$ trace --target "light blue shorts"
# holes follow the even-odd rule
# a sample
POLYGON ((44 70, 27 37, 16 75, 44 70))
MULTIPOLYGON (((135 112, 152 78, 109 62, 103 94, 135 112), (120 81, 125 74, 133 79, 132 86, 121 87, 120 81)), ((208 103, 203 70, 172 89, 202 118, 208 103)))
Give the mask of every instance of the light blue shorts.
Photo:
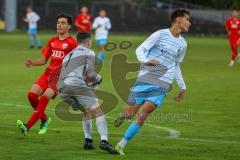
POLYGON ((35 28, 29 28, 28 31, 28 33, 32 35, 36 35, 37 33, 37 29, 35 28))
POLYGON ((98 39, 97 38, 96 43, 98 46, 103 46, 107 43, 107 39, 98 39))
POLYGON ((135 83, 135 84, 132 88, 130 94, 128 98, 128 102, 140 105, 144 103, 145 101, 149 101, 153 103, 158 107, 156 108, 160 108, 165 97, 167 92, 167 89, 160 87, 161 86, 152 85, 144 83, 138 82, 139 83, 135 83))

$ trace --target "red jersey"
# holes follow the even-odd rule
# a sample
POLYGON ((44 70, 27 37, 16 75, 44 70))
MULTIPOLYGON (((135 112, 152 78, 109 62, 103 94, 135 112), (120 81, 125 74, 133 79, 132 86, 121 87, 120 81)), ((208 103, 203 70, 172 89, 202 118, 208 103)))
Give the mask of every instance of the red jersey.
POLYGON ((77 23, 85 27, 87 29, 83 30, 82 28, 78 27, 77 28, 77 32, 85 31, 90 32, 91 28, 92 18, 90 14, 80 14, 76 17, 75 22, 76 23, 77 23))
POLYGON ((226 25, 227 31, 228 29, 231 33, 232 34, 238 34, 238 31, 240 31, 240 19, 235 20, 232 18, 228 18, 226 21, 226 25))
POLYGON ((58 36, 57 36, 50 39, 45 47, 42 51, 42 55, 48 59, 50 58, 50 62, 48 67, 47 67, 45 71, 47 74, 51 73, 55 70, 61 68, 62 64, 62 62, 65 56, 71 51, 75 48, 77 47, 77 43, 76 39, 70 36, 69 36, 63 40, 60 40, 58 36))

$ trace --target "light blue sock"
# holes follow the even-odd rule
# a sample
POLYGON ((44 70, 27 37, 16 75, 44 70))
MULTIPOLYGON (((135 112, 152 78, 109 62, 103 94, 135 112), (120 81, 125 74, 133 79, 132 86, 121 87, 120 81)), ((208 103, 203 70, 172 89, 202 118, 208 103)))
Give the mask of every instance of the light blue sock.
POLYGON ((138 126, 134 121, 128 128, 124 136, 124 139, 127 141, 131 140, 139 131, 141 128, 141 126, 138 126))
POLYGON ((103 62, 105 58, 105 53, 103 52, 99 52, 98 57, 98 59, 102 60, 103 62))
POLYGON ((33 36, 30 35, 29 38, 30 42, 30 46, 34 46, 34 40, 33 36))
POLYGON ((42 46, 41 41, 39 36, 36 37, 36 42, 39 47, 41 47, 42 46))

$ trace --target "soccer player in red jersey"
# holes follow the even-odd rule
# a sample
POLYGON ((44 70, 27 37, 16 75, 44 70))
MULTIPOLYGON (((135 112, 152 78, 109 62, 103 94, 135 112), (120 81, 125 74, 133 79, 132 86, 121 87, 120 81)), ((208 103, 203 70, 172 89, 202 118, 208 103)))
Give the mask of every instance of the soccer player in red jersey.
POLYGON ((59 76, 63 58, 72 50, 77 47, 77 43, 76 39, 70 36, 68 31, 71 27, 72 21, 72 17, 67 14, 60 14, 57 18, 57 26, 56 24, 58 36, 56 36, 50 39, 45 47, 42 51, 42 57, 35 61, 29 60, 26 61, 25 64, 28 67, 45 65, 50 58, 50 63, 42 75, 37 79, 28 93, 28 98, 31 105, 35 111, 31 116, 27 123, 25 124, 20 120, 17 121, 17 126, 20 130, 21 134, 25 136, 32 126, 41 118, 41 123, 40 127, 39 134, 45 134, 47 130, 47 127, 51 119, 46 115, 45 110, 49 100, 54 98, 58 94, 57 90, 57 86, 58 76, 59 76))
POLYGON ((238 17, 238 12, 235 8, 234 10, 233 8, 231 17, 226 20, 226 24, 225 24, 227 32, 228 32, 228 37, 232 51, 232 56, 231 60, 229 64, 229 66, 233 66, 238 53, 238 49, 240 33, 240 19, 238 17))
POLYGON ((75 25, 77 29, 77 32, 81 32, 83 31, 90 32, 91 28, 92 21, 92 17, 89 13, 88 15, 88 8, 85 6, 83 6, 80 11, 81 11, 79 15, 76 17, 75 21, 75 25))

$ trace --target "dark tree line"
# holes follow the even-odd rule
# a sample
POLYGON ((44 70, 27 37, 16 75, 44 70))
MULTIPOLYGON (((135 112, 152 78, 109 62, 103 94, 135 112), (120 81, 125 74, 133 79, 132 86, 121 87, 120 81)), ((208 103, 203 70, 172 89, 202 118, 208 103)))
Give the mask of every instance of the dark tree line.
POLYGON ((136 3, 140 3, 144 2, 146 3, 159 1, 160 3, 161 1, 168 2, 181 2, 185 3, 186 2, 194 4, 203 6, 207 8, 222 9, 228 9, 226 10, 233 9, 239 9, 240 11, 240 0, 126 0, 128 1, 132 1, 136 3))
POLYGON ((235 8, 236 9, 240 9, 240 0, 174 0, 176 1, 187 2, 195 4, 204 6, 217 9, 231 9, 235 8))

